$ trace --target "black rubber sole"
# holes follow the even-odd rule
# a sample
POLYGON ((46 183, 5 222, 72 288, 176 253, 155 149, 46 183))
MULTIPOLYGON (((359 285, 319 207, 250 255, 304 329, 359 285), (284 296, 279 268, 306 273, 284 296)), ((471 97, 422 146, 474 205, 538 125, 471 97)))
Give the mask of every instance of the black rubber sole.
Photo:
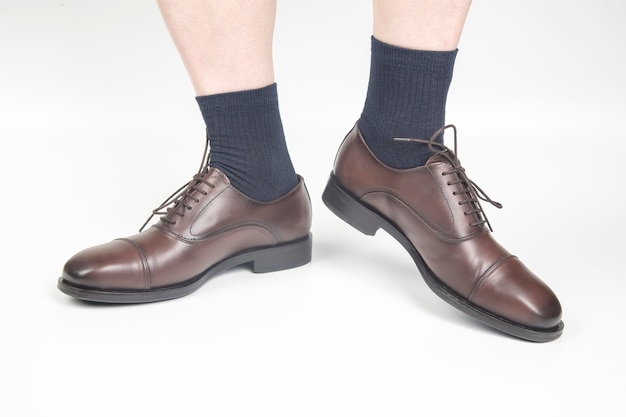
POLYGON ((77 287, 59 277, 58 286, 59 290, 68 295, 84 301, 121 304, 134 303, 144 303, 168 300, 185 296, 190 294, 198 289, 211 278, 220 272, 236 266, 249 264, 253 272, 262 273, 288 269, 304 265, 311 261, 312 253, 312 237, 309 233, 305 238, 275 246, 260 248, 239 253, 214 265, 195 277, 191 278, 173 286, 138 291, 112 290, 101 290, 77 287))
POLYGON ((500 331, 525 340, 536 342, 546 342, 551 341, 561 336, 564 326, 563 322, 554 328, 546 329, 537 329, 524 326, 489 312, 463 298, 443 283, 428 267, 417 250, 395 224, 373 208, 361 202, 347 190, 338 183, 332 172, 322 197, 326 206, 340 218, 364 234, 372 236, 380 229, 384 230, 397 240, 408 251, 425 281, 434 293, 451 305, 483 323, 500 331))

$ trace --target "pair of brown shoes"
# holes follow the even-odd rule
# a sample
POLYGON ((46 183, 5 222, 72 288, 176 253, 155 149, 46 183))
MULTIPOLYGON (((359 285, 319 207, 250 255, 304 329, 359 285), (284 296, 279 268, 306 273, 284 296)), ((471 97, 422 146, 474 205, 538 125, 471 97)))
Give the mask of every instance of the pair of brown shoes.
MULTIPOLYGON (((403 170, 393 169, 380 162, 369 150, 356 125, 343 141, 323 197, 325 204, 338 216, 363 233, 373 235, 381 228, 389 233, 407 249, 430 288, 448 303, 491 327, 520 338, 540 342, 554 340, 562 334, 561 307, 555 294, 513 255, 509 253, 493 239, 480 199, 493 203, 468 177, 453 151, 431 140, 399 139, 427 143, 435 153, 424 166, 403 170)), ((58 282, 59 290, 81 300, 110 303, 133 303, 159 301, 184 296, 194 291, 219 271, 238 265, 250 264, 254 272, 267 272, 304 265, 311 260, 311 204, 303 180, 288 194, 272 202, 264 203, 252 200, 235 189, 224 174, 207 163, 172 201, 171 207, 166 212, 154 211, 164 215, 154 226, 138 234, 81 251, 68 261, 58 282)))

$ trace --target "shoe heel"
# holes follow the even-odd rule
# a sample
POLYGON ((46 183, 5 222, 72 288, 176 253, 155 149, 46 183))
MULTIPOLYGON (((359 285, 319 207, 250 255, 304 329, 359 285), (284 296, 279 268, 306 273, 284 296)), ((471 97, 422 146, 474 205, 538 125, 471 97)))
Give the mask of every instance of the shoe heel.
POLYGON ((350 195, 340 187, 332 173, 322 196, 322 199, 326 206, 335 214, 350 225, 366 235, 373 236, 380 227, 380 223, 376 215, 369 209, 350 195))
POLYGON ((262 250, 256 253, 252 262, 252 271, 256 273, 262 273, 294 268, 304 265, 310 262, 312 257, 312 237, 310 233, 307 237, 296 242, 262 250))

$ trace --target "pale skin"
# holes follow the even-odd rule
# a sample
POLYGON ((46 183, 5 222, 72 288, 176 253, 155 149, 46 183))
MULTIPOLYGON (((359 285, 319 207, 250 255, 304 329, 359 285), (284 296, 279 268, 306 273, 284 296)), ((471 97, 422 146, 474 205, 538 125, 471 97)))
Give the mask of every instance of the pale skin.
MULTIPOLYGON (((196 96, 200 96, 261 88, 274 83, 274 74, 272 48, 276 6, 276 0, 157 0, 164 20, 186 68, 196 96)), ((441 51, 450 51, 457 48, 471 0, 373 0, 373 34, 376 39, 389 44, 410 49, 441 51)))

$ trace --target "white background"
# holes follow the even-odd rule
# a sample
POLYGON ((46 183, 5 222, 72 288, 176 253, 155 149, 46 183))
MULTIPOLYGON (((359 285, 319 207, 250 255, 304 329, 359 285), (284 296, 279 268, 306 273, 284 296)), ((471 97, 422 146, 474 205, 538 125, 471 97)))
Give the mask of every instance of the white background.
POLYGON ((487 208, 497 238, 551 285, 562 301, 566 328, 561 340, 545 344, 528 343, 494 332, 453 309, 433 295, 400 245, 382 233, 374 238, 364 237, 329 213, 319 199, 339 143, 360 114, 368 82, 371 5, 363 0, 279 1, 275 45, 275 64, 284 125, 295 166, 308 182, 314 206, 314 261, 295 270, 257 276, 242 268, 217 276, 196 293, 180 300, 137 306, 93 306, 74 301, 55 288, 64 261, 79 249, 134 233, 154 207, 195 173, 201 158, 205 130, 186 74, 153 1, 0 0, 0 178, 2 189, 1 367, 2 395, 0 414, 8 416, 196 416, 427 416, 623 415, 624 348, 624 254, 625 96, 626 3, 618 1, 565 1, 475 2, 467 19, 448 102, 447 121, 459 126, 459 154, 469 173, 504 209, 487 208))

